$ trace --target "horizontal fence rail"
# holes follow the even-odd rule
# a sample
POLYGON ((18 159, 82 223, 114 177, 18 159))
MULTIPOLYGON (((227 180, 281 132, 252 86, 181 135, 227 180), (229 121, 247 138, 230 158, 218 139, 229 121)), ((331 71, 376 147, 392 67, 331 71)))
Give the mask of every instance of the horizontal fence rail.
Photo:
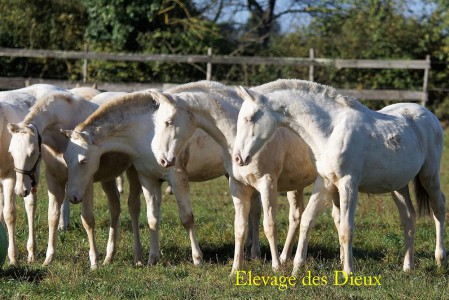
POLYGON ((47 58, 70 59, 91 59, 117 61, 152 62, 199 63, 226 64, 270 65, 321 66, 334 66, 337 68, 358 68, 381 69, 423 69, 430 68, 430 61, 422 60, 371 60, 363 59, 357 60, 318 58, 278 57, 260 57, 213 55, 196 55, 148 54, 112 53, 98 52, 76 51, 40 50, 28 49, 0 48, 0 56, 19 57, 47 58))
MULTIPOLYGON (((314 67, 334 67, 340 69, 345 68, 368 69, 405 69, 424 70, 424 74, 422 91, 390 90, 341 90, 342 94, 349 95, 362 99, 371 100, 397 100, 420 101, 424 105, 427 100, 427 85, 428 75, 431 65, 429 56, 424 60, 393 60, 343 59, 315 58, 313 49, 311 49, 309 58, 287 57, 258 57, 213 55, 210 48, 207 55, 138 54, 134 53, 114 53, 78 51, 40 50, 30 49, 0 48, 0 57, 20 57, 66 59, 84 60, 84 82, 87 77, 87 60, 97 60, 147 62, 196 63, 207 63, 207 79, 211 80, 212 64, 235 64, 258 65, 288 65, 309 67, 309 80, 313 81, 314 67)), ((0 88, 7 89, 16 88, 39 82, 53 84, 65 87, 74 86, 70 81, 64 81, 16 77, 8 79, 0 77, 0 88)), ((165 89, 164 85, 158 84, 128 83, 96 83, 100 89, 115 91, 131 91, 152 88, 165 89)))

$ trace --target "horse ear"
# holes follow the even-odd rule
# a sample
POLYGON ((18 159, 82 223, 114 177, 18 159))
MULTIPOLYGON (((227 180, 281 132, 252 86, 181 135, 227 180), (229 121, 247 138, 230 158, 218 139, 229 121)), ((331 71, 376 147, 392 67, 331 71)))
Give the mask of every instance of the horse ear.
POLYGON ((245 100, 250 100, 254 102, 256 101, 256 99, 254 93, 251 91, 242 86, 239 86, 237 89, 237 93, 245 100))
POLYGON ((76 88, 80 88, 80 84, 78 82, 75 87, 76 88))
POLYGON ((153 97, 159 105, 161 103, 166 103, 172 105, 174 104, 174 100, 173 99, 170 95, 159 92, 151 91, 149 92, 153 94, 153 97))
POLYGON ((68 138, 70 138, 73 131, 74 130, 68 130, 60 129, 60 132, 65 136, 68 138))
POLYGON ((35 136, 35 133, 30 124, 29 123, 26 127, 25 125, 25 129, 30 135, 35 136))
POLYGON ((92 138, 88 133, 83 131, 84 132, 75 131, 75 129, 72 133, 72 136, 76 136, 75 137, 83 140, 87 143, 90 144, 94 144, 94 142, 92 138))
POLYGON ((17 133, 20 131, 20 128, 18 124, 13 123, 9 123, 7 126, 8 131, 12 134, 17 133))
POLYGON ((92 86, 93 89, 97 89, 97 83, 94 83, 92 86))

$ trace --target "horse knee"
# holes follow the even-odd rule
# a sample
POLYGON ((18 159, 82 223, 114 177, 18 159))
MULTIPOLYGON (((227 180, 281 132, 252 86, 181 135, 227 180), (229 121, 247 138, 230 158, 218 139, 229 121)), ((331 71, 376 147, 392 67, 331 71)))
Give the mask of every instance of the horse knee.
POLYGON ((295 225, 295 227, 299 225, 300 223, 300 214, 297 212, 294 213, 289 216, 289 223, 295 225))
POLYGON ((344 226, 346 227, 340 228, 339 239, 341 245, 348 243, 351 243, 353 238, 353 231, 352 227, 348 226, 344 226))
POLYGON ((235 237, 238 239, 243 239, 245 234, 246 228, 246 224, 243 222, 235 222, 235 227, 234 231, 235 233, 235 237))
POLYGON ((265 235, 267 236, 267 238, 271 237, 275 234, 276 228, 276 223, 272 220, 265 220, 265 218, 263 223, 265 235))
POLYGON ((11 224, 15 223, 16 219, 16 213, 15 209, 11 208, 5 208, 3 212, 3 218, 6 224, 11 224))
POLYGON ((181 220, 182 224, 183 225, 185 229, 190 229, 194 224, 194 218, 193 214, 189 213, 191 214, 184 214, 181 216, 181 220))

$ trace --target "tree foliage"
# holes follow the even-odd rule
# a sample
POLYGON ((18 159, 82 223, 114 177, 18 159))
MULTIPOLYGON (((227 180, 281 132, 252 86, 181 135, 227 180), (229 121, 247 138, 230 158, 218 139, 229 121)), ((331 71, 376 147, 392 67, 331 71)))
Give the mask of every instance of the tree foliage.
MULTIPOLYGON (((310 48, 315 49, 315 56, 352 59, 423 59, 430 54, 433 63, 430 75, 430 102, 436 111, 445 111, 437 107, 449 107, 448 91, 436 89, 447 86, 449 79, 449 0, 337 0, 333 1, 311 0, 300 1, 290 0, 152 0, 107 0, 0 0, 0 47, 9 47, 40 49, 83 50, 86 46, 92 51, 167 54, 205 54, 210 46, 215 54, 273 56, 291 56, 308 57, 310 48), (286 27, 286 18, 292 19, 297 26, 286 27)), ((141 63, 98 61, 90 61, 89 66, 89 81, 136 81, 187 82, 205 78, 205 65, 162 63, 141 63)), ((420 89, 422 85, 422 71, 397 70, 338 70, 330 68, 315 68, 315 77, 317 81, 341 88, 420 89)), ((81 79, 81 61, 7 58, 0 58, 1 76, 30 76, 35 77, 81 79)), ((214 79, 231 83, 258 84, 279 78, 308 78, 308 69, 303 67, 276 66, 214 65, 214 79)))

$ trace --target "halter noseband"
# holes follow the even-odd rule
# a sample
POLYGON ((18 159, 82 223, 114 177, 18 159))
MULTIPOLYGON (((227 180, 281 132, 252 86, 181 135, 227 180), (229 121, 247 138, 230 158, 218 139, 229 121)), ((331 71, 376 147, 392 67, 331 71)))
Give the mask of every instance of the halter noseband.
POLYGON ((37 159, 34 165, 31 170, 25 170, 14 167, 14 170, 19 173, 22 174, 29 176, 31 180, 31 184, 33 188, 37 186, 37 183, 35 179, 35 174, 38 164, 40 161, 42 157, 41 155, 41 151, 42 139, 37 128, 33 123, 29 123, 30 126, 31 124, 34 128, 35 127, 37 133, 38 141, 39 154, 37 159))

